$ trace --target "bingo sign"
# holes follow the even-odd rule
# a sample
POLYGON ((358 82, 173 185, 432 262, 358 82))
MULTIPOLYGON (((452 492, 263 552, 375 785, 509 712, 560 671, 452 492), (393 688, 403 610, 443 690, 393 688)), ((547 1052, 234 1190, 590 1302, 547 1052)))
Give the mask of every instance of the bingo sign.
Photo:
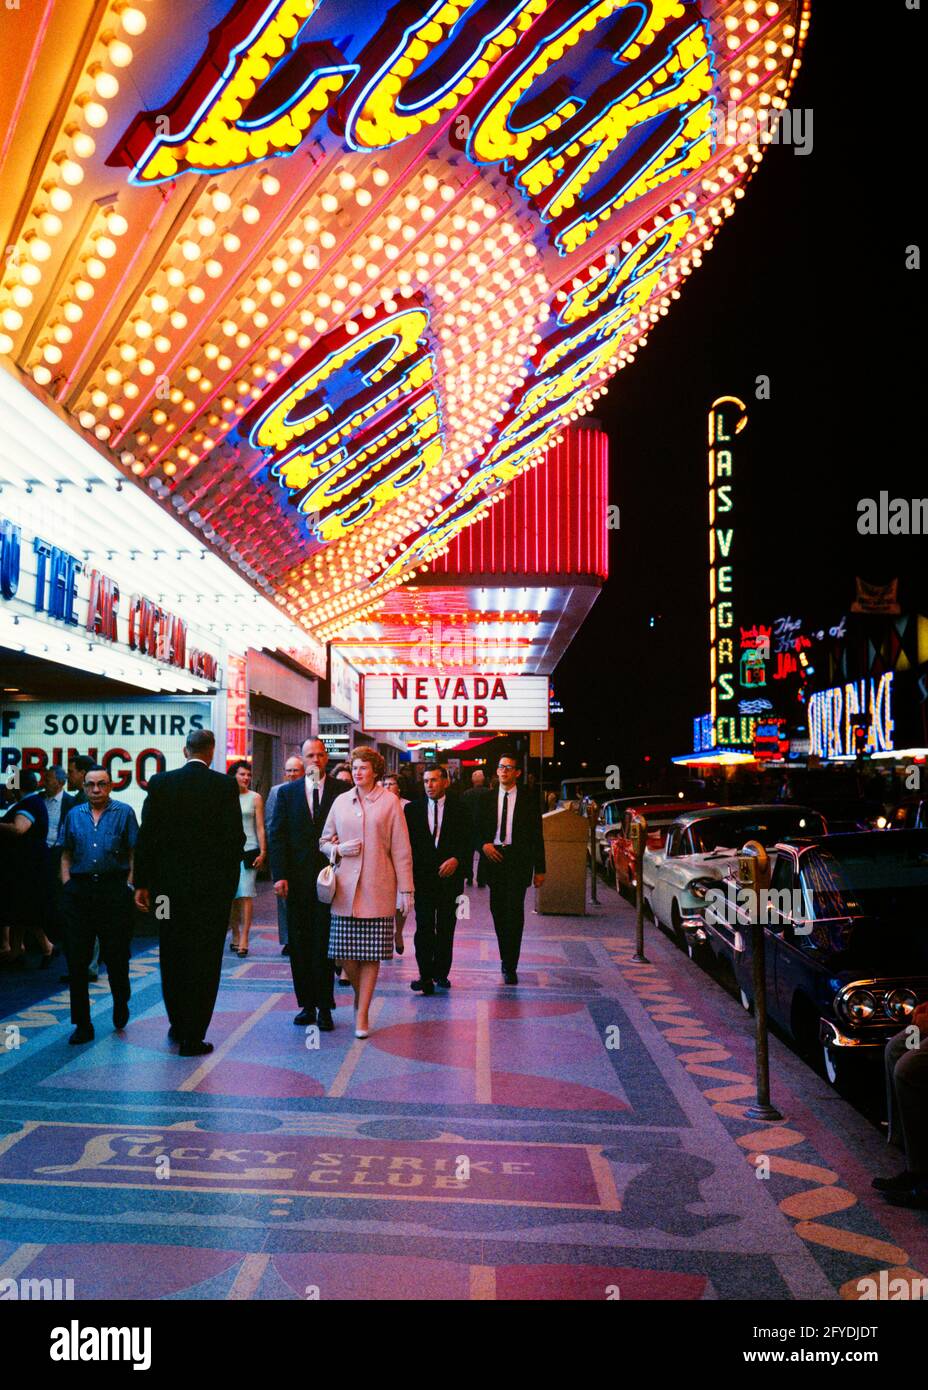
POLYGON ((403 675, 399 676, 365 676, 363 683, 363 728, 370 730, 393 730, 403 732, 486 731, 546 731, 548 727, 548 676, 454 675, 403 675))
POLYGON ((140 811, 149 779, 158 772, 182 767, 184 741, 193 730, 210 727, 211 705, 206 702, 161 700, 157 701, 69 702, 21 702, 0 704, 0 768, 4 782, 17 772, 32 771, 40 775, 48 766, 67 765, 69 759, 81 753, 93 757, 110 773, 113 793, 140 811))

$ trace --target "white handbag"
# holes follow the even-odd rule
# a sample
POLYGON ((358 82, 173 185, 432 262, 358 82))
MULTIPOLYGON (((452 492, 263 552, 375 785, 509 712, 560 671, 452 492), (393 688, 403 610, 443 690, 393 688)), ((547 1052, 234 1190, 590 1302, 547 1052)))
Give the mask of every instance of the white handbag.
POLYGON ((330 863, 321 870, 317 877, 317 897, 320 903, 331 904, 335 895, 337 879, 336 866, 330 863))

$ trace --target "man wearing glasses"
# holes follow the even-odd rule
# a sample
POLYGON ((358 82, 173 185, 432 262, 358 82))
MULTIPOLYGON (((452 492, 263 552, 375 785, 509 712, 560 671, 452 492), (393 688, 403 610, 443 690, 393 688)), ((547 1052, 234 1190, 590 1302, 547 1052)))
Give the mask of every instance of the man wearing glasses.
POLYGON ((490 906, 499 947, 504 982, 512 986, 518 983, 517 968, 520 954, 524 920, 524 895, 530 883, 539 886, 544 880, 546 866, 540 805, 527 789, 517 785, 521 770, 513 756, 502 755, 497 766, 499 786, 495 795, 491 794, 481 808, 480 843, 490 895, 490 906))

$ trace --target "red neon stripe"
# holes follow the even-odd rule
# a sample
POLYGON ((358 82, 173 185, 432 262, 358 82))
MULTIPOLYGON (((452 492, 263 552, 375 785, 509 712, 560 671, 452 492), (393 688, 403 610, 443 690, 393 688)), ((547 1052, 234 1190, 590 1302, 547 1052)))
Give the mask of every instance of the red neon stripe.
POLYGON ((49 24, 55 0, 47 0, 46 7, 29 58, 18 95, 10 119, 7 133, 0 156, 0 170, 2 168, 7 156, 11 142, 16 131, 19 117, 38 58, 39 51, 44 40, 49 24))

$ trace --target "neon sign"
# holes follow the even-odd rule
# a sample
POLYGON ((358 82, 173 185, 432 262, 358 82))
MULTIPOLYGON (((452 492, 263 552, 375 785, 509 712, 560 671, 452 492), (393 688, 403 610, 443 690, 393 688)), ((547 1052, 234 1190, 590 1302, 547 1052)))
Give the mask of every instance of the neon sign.
POLYGON ((752 721, 736 717, 737 701, 734 637, 735 629, 735 588, 732 549, 735 532, 735 439, 748 423, 747 409, 741 399, 724 395, 713 402, 708 417, 709 559, 710 714, 714 725, 716 744, 732 745, 753 742, 752 721))
POLYGON ((878 679, 864 679, 815 693, 809 698, 808 717, 810 753, 823 759, 854 758, 854 725, 866 720, 869 726, 866 750, 870 753, 890 752, 894 749, 893 690, 893 672, 886 672, 878 679))
POLYGON ((312 125, 356 74, 357 66, 345 63, 335 46, 328 42, 297 44, 302 28, 322 2, 316 0, 240 0, 211 34, 205 54, 187 82, 161 112, 139 114, 107 162, 130 164, 130 182, 149 186, 189 172, 203 174, 238 168, 273 155, 290 155, 299 147, 312 125))
POLYGON ((400 0, 351 63, 330 40, 299 41, 323 0, 241 0, 211 35, 198 68, 161 112, 139 114, 107 161, 130 166, 130 182, 146 186, 191 173, 216 173, 296 152, 322 115, 353 151, 388 149, 458 111, 461 135, 451 134, 475 165, 499 164, 539 214, 561 256, 580 248, 618 209, 706 164, 713 152, 714 69, 709 26, 692 0, 495 0, 475 0, 469 4, 435 0, 426 8, 400 0), (590 93, 582 90, 588 64, 582 60, 593 36, 611 56, 608 71, 590 93), (482 81, 492 74, 488 97, 482 81))
POLYGON ((330 541, 387 504, 440 461, 443 451, 441 413, 434 385, 435 362, 427 340, 429 315, 421 303, 410 303, 410 307, 376 312, 368 328, 351 333, 345 324, 323 336, 276 381, 255 408, 241 421, 241 433, 272 462, 272 474, 287 488, 292 503, 312 518, 311 526, 318 540, 330 541))

